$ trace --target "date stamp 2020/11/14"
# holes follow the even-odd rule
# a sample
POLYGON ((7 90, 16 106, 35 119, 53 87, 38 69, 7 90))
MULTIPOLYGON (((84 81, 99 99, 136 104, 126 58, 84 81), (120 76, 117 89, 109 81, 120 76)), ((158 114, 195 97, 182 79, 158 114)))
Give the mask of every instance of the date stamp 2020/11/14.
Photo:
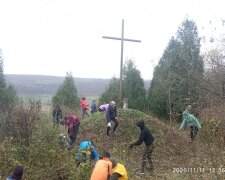
POLYGON ((178 168, 173 168, 173 173, 180 173, 178 174, 187 173, 214 173, 221 174, 225 174, 225 167, 223 168, 213 168, 199 167, 195 168, 197 167, 176 167, 178 168))

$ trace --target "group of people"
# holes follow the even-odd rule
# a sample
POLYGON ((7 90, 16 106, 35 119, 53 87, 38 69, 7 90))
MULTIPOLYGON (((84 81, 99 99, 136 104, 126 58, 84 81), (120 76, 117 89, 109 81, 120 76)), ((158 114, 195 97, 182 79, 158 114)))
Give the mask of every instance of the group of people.
MULTIPOLYGON (((76 159, 77 161, 77 165, 79 165, 84 162, 91 161, 91 160, 96 161, 95 166, 92 172, 91 178, 89 179, 94 180, 126 180, 128 179, 128 175, 125 167, 122 163, 118 163, 115 159, 111 159, 111 156, 109 152, 104 152, 100 157, 97 152, 94 144, 90 141, 84 141, 80 143, 80 144, 76 159)), ((141 174, 145 174, 146 169, 148 173, 153 173, 154 169, 152 159, 152 155, 154 148, 154 138, 151 132, 145 125, 144 120, 139 120, 136 125, 140 128, 141 131, 138 140, 133 143, 130 144, 129 149, 131 149, 135 146, 139 146, 140 145, 144 142, 146 146, 145 150, 142 156, 142 162, 140 171, 137 173, 141 174), (149 167, 145 165, 148 161, 149 167)))
MULTIPOLYGON (((127 170, 123 164, 118 162, 111 157, 110 153, 106 151, 100 157, 97 151, 96 147, 92 141, 85 140, 80 143, 78 151, 76 155, 76 161, 78 166, 82 163, 86 162, 90 162, 94 161, 95 165, 91 175, 90 180, 127 180, 128 178, 127 170)), ((144 120, 139 120, 135 125, 140 128, 140 134, 138 139, 134 142, 129 145, 129 149, 131 149, 135 146, 139 146, 144 142, 146 147, 142 156, 141 161, 141 168, 139 172, 140 174, 144 174, 145 172, 152 173, 154 172, 154 168, 152 159, 152 155, 155 145, 155 139, 148 127, 146 127, 144 120), (149 163, 149 167, 147 166, 147 162, 149 163)), ((70 147, 75 143, 76 139, 79 129, 80 123, 80 119, 75 115, 71 112, 67 117, 63 118, 62 111, 58 104, 53 112, 54 122, 59 123, 64 119, 65 123, 68 127, 68 133, 70 140, 70 147)), ((106 135, 110 137, 111 121, 115 124, 113 128, 112 134, 115 134, 115 131, 119 124, 117 116, 117 110, 115 101, 111 101, 110 103, 106 104, 100 105, 98 109, 101 112, 105 112, 106 122, 107 124, 106 135)), ((193 142, 196 136, 198 131, 201 126, 197 118, 192 114, 192 110, 190 104, 182 114, 183 121, 182 122, 179 129, 180 130, 184 128, 189 127, 190 131, 191 142, 193 142)), ((21 180, 23 173, 23 165, 17 165, 11 175, 7 177, 7 180, 21 180)), ((85 98, 81 98, 81 105, 83 116, 89 114, 85 111, 87 111, 88 106, 85 102, 85 98)), ((95 102, 93 101, 92 107, 93 113, 97 111, 97 107, 95 102)), ((60 136, 65 138, 63 135, 60 136)))
MULTIPOLYGON (((87 102, 86 101, 86 97, 82 97, 80 101, 80 105, 82 110, 82 119, 86 116, 90 116, 88 112, 87 111, 91 110, 91 114, 95 114, 93 113, 97 112, 97 105, 95 100, 92 100, 91 107, 90 109, 89 106, 87 102)), ((62 124, 63 122, 63 116, 62 111, 59 105, 56 105, 55 109, 53 111, 53 119, 54 123, 58 124, 62 124)))
POLYGON ((81 163, 94 161, 95 162, 95 166, 92 172, 90 180, 117 180, 119 179, 128 180, 128 177, 126 169, 124 165, 120 163, 118 163, 115 159, 111 159, 111 157, 110 153, 106 151, 99 157, 98 153, 93 142, 85 140, 86 141, 81 142, 79 148, 78 152, 76 156, 77 165, 78 167, 81 163))
POLYGON ((111 159, 111 156, 109 152, 104 152, 103 154, 96 163, 91 175, 90 180, 128 180, 128 176, 127 171, 124 165, 120 163, 118 163, 115 159, 111 159))
MULTIPOLYGON (((113 180, 118 179, 122 176, 125 177, 119 179, 127 179, 127 173, 125 167, 121 164, 110 158, 110 154, 107 152, 103 153, 103 155, 99 157, 98 153, 95 146, 93 142, 86 140, 80 143, 79 149, 76 158, 77 163, 78 167, 81 163, 91 160, 96 161, 95 167, 93 171, 91 176, 91 180, 104 179, 109 179, 113 180), (102 178, 98 177, 102 176, 102 178)), ((139 146, 144 142, 146 147, 142 156, 141 163, 141 168, 139 172, 141 174, 145 173, 146 169, 150 173, 154 173, 154 169, 152 159, 152 154, 155 146, 154 144, 155 140, 151 132, 145 125, 144 120, 139 120, 136 125, 140 128, 141 131, 138 140, 135 142, 130 144, 129 149, 131 149, 135 146, 139 146), (149 163, 149 167, 146 166, 147 161, 149 163)), ((106 133, 107 137, 110 137, 110 131, 113 121, 114 125, 112 132, 115 136, 115 132, 119 124, 117 116, 117 109, 115 101, 111 101, 110 103, 101 105, 98 108, 99 112, 105 112, 106 123, 107 125, 106 133)), ((196 119, 192 113, 191 115, 191 107, 189 106, 182 114, 183 120, 179 129, 180 130, 188 125, 190 129, 191 142, 193 142, 197 134, 198 130, 201 126, 197 118, 196 119)), ((70 145, 74 145, 79 129, 80 121, 78 117, 71 113, 71 114, 65 117, 65 122, 68 127, 68 132, 70 139, 70 145)), ((80 102, 82 110, 83 119, 85 115, 90 116, 87 112, 88 108, 85 97, 83 97, 80 102)), ((58 111, 54 109, 53 113, 58 115, 60 120, 62 114, 60 108, 57 106, 58 111)), ((93 109, 93 113, 97 111, 97 107, 95 102, 93 101, 91 109, 93 109)))
MULTIPOLYGON (((61 109, 59 105, 57 105, 53 111, 53 116, 54 124, 64 124, 68 126, 68 133, 70 140, 70 146, 71 146, 75 143, 78 132, 79 131, 80 121, 79 117, 73 114, 73 112, 63 118, 62 110, 61 109)), ((109 139, 110 134, 110 130, 112 125, 112 122, 114 122, 114 126, 112 131, 112 135, 115 135, 116 128, 117 128, 119 124, 117 116, 117 109, 115 101, 111 101, 110 103, 101 105, 98 107, 99 112, 105 112, 106 121, 107 125, 106 134, 109 139)), ((84 97, 81 98, 80 103, 82 111, 82 117, 83 119, 85 115, 89 116, 87 110, 90 110, 86 101, 86 98, 84 97)), ((97 106, 95 100, 93 100, 92 103, 91 108, 91 112, 93 113, 97 112, 97 106)), ((60 137, 61 140, 63 140, 67 138, 61 134, 60 137)), ((60 143, 63 144, 63 142, 60 143)))
POLYGON ((92 100, 91 107, 92 108, 87 107, 89 106, 87 102, 86 101, 86 97, 82 97, 80 101, 80 103, 82 111, 82 119, 83 119, 85 115, 89 117, 90 116, 88 112, 86 111, 90 110, 92 115, 93 114, 96 112, 97 112, 97 105, 95 100, 92 100))
MULTIPOLYGON (((91 179, 95 179, 96 174, 104 174, 104 175, 108 174, 112 180, 117 179, 123 175, 127 180, 127 173, 125 167, 121 163, 117 163, 115 160, 111 159, 109 153, 104 153, 103 156, 99 156, 95 146, 93 142, 86 140, 80 143, 79 149, 76 156, 77 165, 79 166, 81 163, 89 161, 96 161, 96 164, 92 174, 91 179), (103 169, 105 169, 101 167, 105 167, 104 163, 107 163, 111 164, 108 172, 102 173, 103 169), (113 173, 115 169, 115 173, 113 173)), ((139 127, 141 131, 139 139, 135 142, 130 145, 128 149, 132 149, 135 146, 137 146, 145 142, 146 148, 144 153, 142 157, 142 168, 140 172, 143 174, 146 166, 146 162, 148 161, 150 165, 149 172, 154 172, 153 164, 151 156, 154 148, 154 138, 149 129, 145 125, 143 120, 137 122, 137 127, 139 127)), ((107 126, 106 131, 106 135, 108 138, 112 135, 116 135, 116 130, 119 124, 117 116, 117 109, 115 101, 111 101, 110 103, 104 104, 98 107, 99 112, 104 112, 105 114, 106 122, 107 126), (114 125, 111 134, 110 132, 113 121, 114 125)), ((68 127, 68 132, 70 139, 70 148, 74 144, 79 130, 80 120, 78 117, 71 112, 68 116, 64 116, 65 123, 68 127)), ((85 115, 89 116, 86 110, 90 110, 84 96, 80 101, 81 106, 82 110, 82 117, 84 118, 85 115)), ((62 117, 62 112, 58 106, 56 106, 56 110, 53 111, 54 119, 58 119, 54 114, 60 116, 59 119, 62 117)), ((94 109, 93 113, 97 111, 97 107, 95 102, 92 102, 92 106, 91 109, 94 109)))

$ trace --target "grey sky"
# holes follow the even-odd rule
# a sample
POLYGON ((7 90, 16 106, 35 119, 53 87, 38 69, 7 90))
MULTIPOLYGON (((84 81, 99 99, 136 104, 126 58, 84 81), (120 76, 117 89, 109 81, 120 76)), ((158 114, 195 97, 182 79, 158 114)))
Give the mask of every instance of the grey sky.
POLYGON ((225 18, 223 0, 159 0, 155 1, 147 0, 0 0, 0 47, 2 50, 4 58, 4 74, 37 74, 46 75, 65 76, 68 70, 76 77, 103 78, 119 77, 120 57, 120 42, 113 40, 103 39, 102 36, 121 36, 121 20, 125 19, 125 38, 129 38, 142 40, 142 43, 125 42, 124 47, 124 60, 127 58, 133 58, 144 79, 152 79, 154 65, 156 65, 170 39, 176 32, 181 23, 187 16, 196 22, 201 36, 205 34, 212 35, 212 25, 208 25, 211 19, 215 26, 219 26, 220 19, 225 18))

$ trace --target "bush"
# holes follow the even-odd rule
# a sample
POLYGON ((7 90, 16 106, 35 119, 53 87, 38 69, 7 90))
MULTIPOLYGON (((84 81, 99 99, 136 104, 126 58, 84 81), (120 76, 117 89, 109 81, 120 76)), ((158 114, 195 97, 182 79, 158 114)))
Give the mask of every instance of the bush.
POLYGON ((14 142, 23 144, 24 145, 28 146, 29 144, 29 139, 38 122, 41 118, 41 107, 40 103, 32 101, 30 101, 28 105, 21 104, 19 105, 12 105, 6 108, 4 112, 0 112, 1 116, 0 120, 1 124, 0 129, 0 141, 4 140, 5 137, 10 137, 12 138, 14 142))

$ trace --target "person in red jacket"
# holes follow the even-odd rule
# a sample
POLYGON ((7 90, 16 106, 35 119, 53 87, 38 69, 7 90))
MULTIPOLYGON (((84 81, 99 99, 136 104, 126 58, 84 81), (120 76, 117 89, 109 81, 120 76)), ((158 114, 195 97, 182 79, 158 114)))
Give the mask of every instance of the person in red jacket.
POLYGON ((88 115, 87 110, 89 110, 88 105, 86 101, 86 97, 82 97, 81 101, 80 99, 80 103, 82 110, 82 120, 86 114, 89 118, 89 113, 88 115))
POLYGON ((72 113, 69 114, 69 115, 65 117, 65 121, 67 126, 68 126, 68 133, 70 137, 70 146, 71 146, 75 143, 77 135, 79 130, 80 122, 79 118, 72 113))

